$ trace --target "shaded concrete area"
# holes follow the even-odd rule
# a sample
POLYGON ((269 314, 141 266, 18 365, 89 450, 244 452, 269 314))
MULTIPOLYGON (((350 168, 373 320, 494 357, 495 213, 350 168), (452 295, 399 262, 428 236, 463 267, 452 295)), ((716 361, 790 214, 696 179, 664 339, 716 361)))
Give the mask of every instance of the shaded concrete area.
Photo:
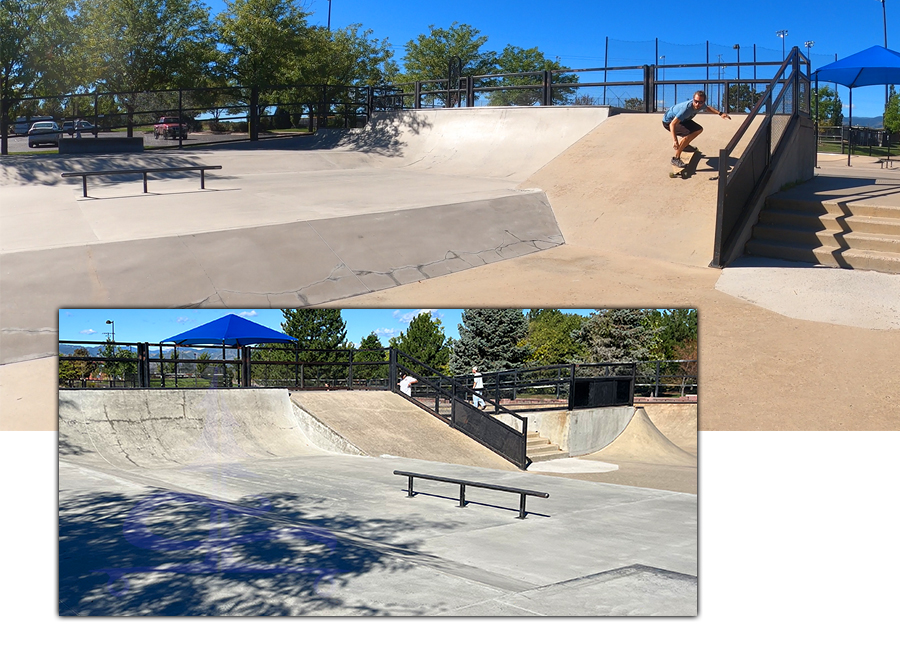
MULTIPOLYGON (((59 451, 59 615, 694 615, 697 611, 697 498, 689 494, 592 483, 530 473, 399 457, 342 456, 314 447, 298 422, 286 391, 61 393, 59 451), (448 484, 417 481, 415 498, 406 497, 407 480, 392 473, 405 470, 548 492, 551 498, 528 501, 528 518, 518 520, 518 498, 513 494, 469 488, 466 508, 458 508, 459 488, 448 484)), ((354 410, 376 439, 401 439, 401 432, 380 429, 412 418, 406 410, 369 421, 372 404, 354 410)), ((405 444, 430 446, 420 424, 411 429, 405 444)), ((469 461, 471 452, 461 448, 460 460, 469 461)))

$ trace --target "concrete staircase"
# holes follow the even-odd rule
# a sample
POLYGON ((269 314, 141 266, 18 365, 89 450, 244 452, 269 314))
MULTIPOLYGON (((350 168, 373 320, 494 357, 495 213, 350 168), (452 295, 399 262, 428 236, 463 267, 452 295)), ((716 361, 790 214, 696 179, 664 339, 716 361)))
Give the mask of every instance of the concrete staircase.
POLYGON ((529 431, 526 440, 526 455, 532 462, 545 461, 555 459, 568 457, 568 453, 560 449, 558 445, 551 443, 549 439, 540 436, 538 432, 529 431))
POLYGON ((747 254, 778 259, 816 263, 834 267, 870 270, 891 273, 900 273, 900 210, 861 203, 840 203, 774 197, 768 199, 746 248, 747 254))

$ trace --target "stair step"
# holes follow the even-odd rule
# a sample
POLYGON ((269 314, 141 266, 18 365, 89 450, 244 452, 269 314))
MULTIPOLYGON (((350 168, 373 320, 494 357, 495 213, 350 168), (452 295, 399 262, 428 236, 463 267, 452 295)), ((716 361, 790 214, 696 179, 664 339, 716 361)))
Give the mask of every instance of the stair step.
POLYGON ((766 210, 780 210, 801 212, 816 215, 832 214, 838 216, 846 216, 848 212, 854 216, 866 216, 876 218, 900 218, 900 209, 856 202, 799 199, 787 197, 774 196, 767 199, 766 204, 766 210))
POLYGON ((753 238, 769 242, 775 242, 793 244, 797 247, 813 248, 821 246, 839 249, 846 248, 894 253, 900 253, 900 233, 893 235, 874 234, 861 232, 846 232, 834 229, 825 229, 814 231, 810 229, 792 226, 758 225, 753 229, 753 238))
POLYGON ((555 451, 542 451, 534 452, 528 451, 526 454, 529 459, 533 462, 544 461, 561 458, 568 458, 568 453, 557 448, 555 451))
POLYGON ((846 216, 842 214, 820 214, 791 211, 763 209, 759 217, 759 225, 770 226, 785 226, 808 229, 816 231, 823 230, 834 230, 869 233, 883 235, 900 236, 900 218, 879 218, 862 215, 846 216))
POLYGON ((877 271, 887 273, 900 273, 900 254, 851 248, 847 249, 820 246, 814 248, 753 238, 747 243, 746 250, 747 254, 786 260, 820 264, 835 267, 877 271))

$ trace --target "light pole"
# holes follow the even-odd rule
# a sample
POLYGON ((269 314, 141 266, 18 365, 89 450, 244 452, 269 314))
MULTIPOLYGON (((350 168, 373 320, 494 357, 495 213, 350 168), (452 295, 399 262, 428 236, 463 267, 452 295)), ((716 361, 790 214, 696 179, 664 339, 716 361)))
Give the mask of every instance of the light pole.
POLYGON ((776 31, 776 35, 782 39, 782 53, 783 51, 782 59, 785 60, 785 38, 788 34, 788 30, 780 30, 776 31))
POLYGON ((327 29, 328 29, 330 33, 330 30, 331 12, 332 0, 328 0, 328 12, 327 25, 327 29))
POLYGON ((110 334, 111 336, 111 341, 114 345, 115 341, 115 332, 114 321, 110 320, 106 320, 106 324, 110 325, 111 323, 112 327, 112 331, 111 334, 107 333, 109 339, 110 334))
POLYGON ((814 46, 815 41, 805 41, 804 44, 807 49, 807 58, 809 62, 811 60, 810 51, 811 47, 814 46))
MULTIPOLYGON (((665 78, 665 65, 666 57, 667 56, 663 55, 658 58, 662 61, 662 67, 661 71, 662 77, 662 81, 664 84, 665 78)), ((665 88, 663 84, 662 88, 662 107, 665 108, 665 88)))
POLYGON ((740 81, 740 48, 741 48, 739 44, 735 44, 732 48, 736 50, 737 62, 737 80, 740 81))

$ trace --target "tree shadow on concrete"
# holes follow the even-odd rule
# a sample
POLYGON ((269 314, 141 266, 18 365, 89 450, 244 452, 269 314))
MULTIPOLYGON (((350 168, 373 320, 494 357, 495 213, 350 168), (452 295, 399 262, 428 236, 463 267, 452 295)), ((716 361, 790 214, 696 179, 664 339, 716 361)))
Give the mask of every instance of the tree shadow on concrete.
POLYGON ((356 151, 384 156, 402 156, 407 143, 402 139, 405 134, 417 135, 432 126, 431 120, 422 114, 411 112, 397 112, 379 116, 362 129, 347 130, 331 129, 321 129, 317 132, 314 140, 297 143, 299 149, 339 149, 356 151))
POLYGON ((403 573, 416 566, 404 559, 418 554, 415 544, 385 546, 386 541, 422 525, 414 520, 364 519, 347 514, 304 514, 304 509, 315 504, 295 493, 275 493, 247 497, 231 503, 196 495, 157 490, 138 496, 101 492, 61 499, 59 517, 59 615, 344 615, 425 614, 420 605, 403 603, 403 573), (381 574, 376 580, 396 584, 397 603, 390 605, 368 603, 347 584, 353 579, 376 570, 381 574), (347 530, 363 530, 364 538, 341 533, 347 530))
MULTIPOLYGON (((80 190, 81 186, 81 178, 62 179, 61 174, 65 172, 165 167, 184 167, 210 164, 206 154, 183 152, 176 153, 144 152, 142 153, 106 155, 36 155, 4 158, 0 171, 0 185, 11 185, 34 184, 57 186, 61 185, 70 186, 80 190)), ((89 178, 89 187, 96 183, 116 183, 130 181, 142 181, 142 175, 126 175, 98 176, 89 178)), ((152 179, 175 178, 183 178, 185 174, 196 175, 199 180, 199 173, 154 173, 150 175, 152 179)))

